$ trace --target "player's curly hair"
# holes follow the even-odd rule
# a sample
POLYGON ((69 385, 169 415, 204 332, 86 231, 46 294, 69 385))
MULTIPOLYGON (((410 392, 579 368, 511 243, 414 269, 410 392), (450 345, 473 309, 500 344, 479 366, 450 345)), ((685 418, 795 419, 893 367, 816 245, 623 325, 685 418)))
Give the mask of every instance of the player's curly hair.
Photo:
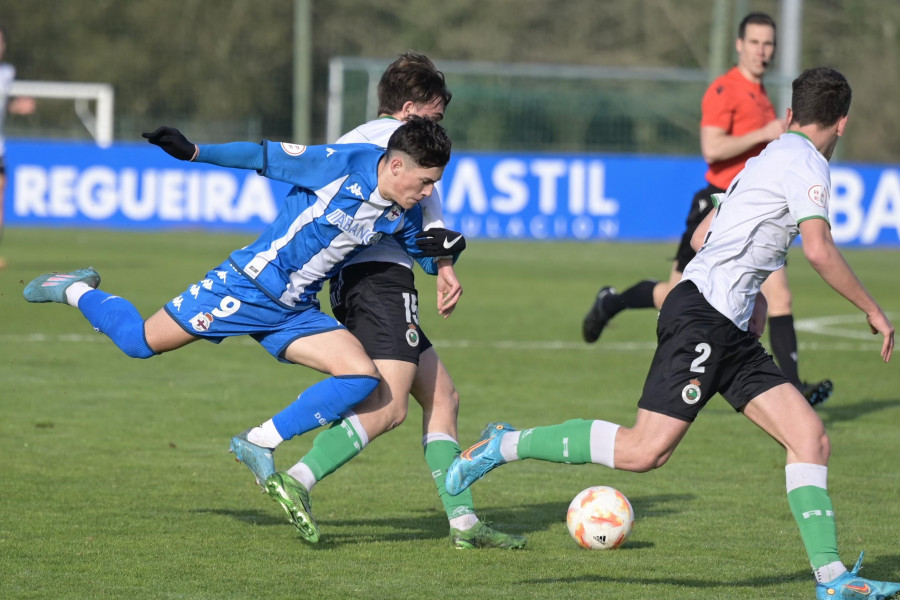
POLYGON ((804 70, 792 83, 792 94, 791 107, 793 115, 792 122, 801 125, 817 124, 823 127, 834 125, 840 119, 848 114, 852 95, 850 85, 842 74, 830 67, 817 67, 804 70))
POLYGON ((412 115, 391 135, 387 145, 387 151, 388 155, 398 151, 409 155, 418 166, 423 168, 444 167, 449 162, 451 150, 451 141, 443 127, 438 123, 428 118, 412 115))
POLYGON ((442 98, 445 108, 453 97, 446 85, 443 73, 437 69, 432 61, 423 54, 412 52, 404 52, 384 72, 378 84, 379 114, 393 114, 401 110, 407 100, 419 104, 427 104, 438 98, 442 98))

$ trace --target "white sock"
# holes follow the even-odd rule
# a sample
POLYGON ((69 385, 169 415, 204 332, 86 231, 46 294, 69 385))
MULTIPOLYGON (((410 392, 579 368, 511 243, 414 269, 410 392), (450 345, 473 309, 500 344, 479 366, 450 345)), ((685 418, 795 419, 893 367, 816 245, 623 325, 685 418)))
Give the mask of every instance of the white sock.
POLYGON ((350 425, 360 439, 361 446, 360 451, 367 446, 370 440, 368 433, 365 429, 360 420, 358 415, 354 411, 349 410, 340 417, 345 421, 345 425, 350 425))
POLYGON ((458 441, 449 435, 449 434, 437 432, 439 433, 427 433, 423 436, 422 441, 423 448, 432 442, 437 441, 447 441, 456 444, 458 447, 458 441))
POLYGON ((838 560, 818 568, 813 572, 818 583, 826 583, 831 581, 844 574, 847 570, 844 564, 838 560))
POLYGON ((457 529, 462 531, 469 530, 477 524, 479 520, 477 516, 473 513, 467 513, 463 515, 449 519, 449 524, 451 528, 457 529))
POLYGON ((318 481, 308 466, 304 462, 299 462, 289 469, 288 469, 287 473, 299 482, 309 491, 311 491, 318 481))
POLYGON ((271 418, 257 427, 252 428, 248 434, 247 439, 252 443, 267 448, 274 449, 284 440, 278 432, 271 418))
POLYGON ((66 300, 69 305, 77 308, 79 299, 86 293, 95 289, 82 281, 78 281, 68 286, 65 291, 66 300))
POLYGON ((604 465, 614 469, 614 457, 615 443, 617 432, 620 427, 619 425, 601 420, 594 420, 591 427, 590 436, 591 463, 604 465))
POLYGON ((512 431, 510 432, 505 432, 501 438, 500 451, 505 462, 510 462, 519 460, 518 452, 517 448, 522 431, 512 431))

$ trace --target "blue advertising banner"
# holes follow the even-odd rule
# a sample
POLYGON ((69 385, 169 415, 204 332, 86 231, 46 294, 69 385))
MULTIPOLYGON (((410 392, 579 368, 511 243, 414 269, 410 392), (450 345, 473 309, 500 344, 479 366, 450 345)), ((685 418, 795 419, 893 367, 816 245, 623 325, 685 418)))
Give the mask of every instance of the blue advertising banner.
MULTIPOLYGON (((440 183, 447 225, 473 238, 540 240, 671 240, 680 237, 692 194, 704 184, 705 165, 700 157, 577 154, 481 153, 456 152, 440 183)), ((157 148, 137 143, 118 143, 105 150, 89 143, 11 141, 7 143, 6 164, 8 178, 5 213, 7 226, 92 227, 151 230, 181 228, 258 231, 271 221, 288 187, 250 172, 176 161, 157 148)), ((832 196, 830 204, 833 236, 842 245, 900 246, 900 166, 836 164, 832 168, 832 196)))

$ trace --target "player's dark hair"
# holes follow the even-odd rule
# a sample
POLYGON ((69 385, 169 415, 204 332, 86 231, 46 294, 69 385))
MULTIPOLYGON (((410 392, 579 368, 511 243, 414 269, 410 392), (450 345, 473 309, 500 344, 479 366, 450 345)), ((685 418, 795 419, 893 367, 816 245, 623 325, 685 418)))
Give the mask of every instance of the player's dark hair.
POLYGON ((776 29, 776 25, 774 19, 766 13, 757 12, 753 13, 750 13, 741 20, 738 30, 738 39, 744 39, 747 25, 753 24, 756 25, 766 25, 772 27, 774 32, 776 29))
POLYGON ((823 127, 829 127, 848 114, 852 95, 851 89, 845 77, 836 70, 826 67, 815 67, 803 71, 792 83, 792 123, 803 125, 817 124, 823 127))
POLYGON ((387 145, 388 156, 396 151, 402 152, 410 156, 417 165, 424 168, 443 167, 449 162, 451 150, 451 141, 441 125, 428 118, 412 115, 391 136, 387 145))
POLYGON ((431 60, 425 55, 413 52, 404 52, 384 72, 378 84, 379 114, 393 114, 401 110, 407 100, 419 104, 427 104, 438 98, 442 99, 445 107, 449 104, 452 95, 446 85, 443 73, 437 69, 431 60))

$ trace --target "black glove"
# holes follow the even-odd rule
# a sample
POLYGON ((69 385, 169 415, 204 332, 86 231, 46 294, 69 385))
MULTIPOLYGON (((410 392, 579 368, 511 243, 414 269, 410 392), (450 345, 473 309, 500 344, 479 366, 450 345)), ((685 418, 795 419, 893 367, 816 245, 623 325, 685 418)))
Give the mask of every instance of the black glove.
POLYGON ((461 233, 443 228, 433 228, 416 234, 416 246, 428 257, 445 257, 457 254, 463 251, 466 246, 466 241, 464 237, 461 233))
POLYGON ((170 155, 180 160, 191 160, 194 158, 197 148, 193 143, 189 142, 181 132, 174 128, 166 126, 161 126, 151 133, 146 132, 142 133, 142 137, 147 138, 150 143, 158 146, 170 155))

